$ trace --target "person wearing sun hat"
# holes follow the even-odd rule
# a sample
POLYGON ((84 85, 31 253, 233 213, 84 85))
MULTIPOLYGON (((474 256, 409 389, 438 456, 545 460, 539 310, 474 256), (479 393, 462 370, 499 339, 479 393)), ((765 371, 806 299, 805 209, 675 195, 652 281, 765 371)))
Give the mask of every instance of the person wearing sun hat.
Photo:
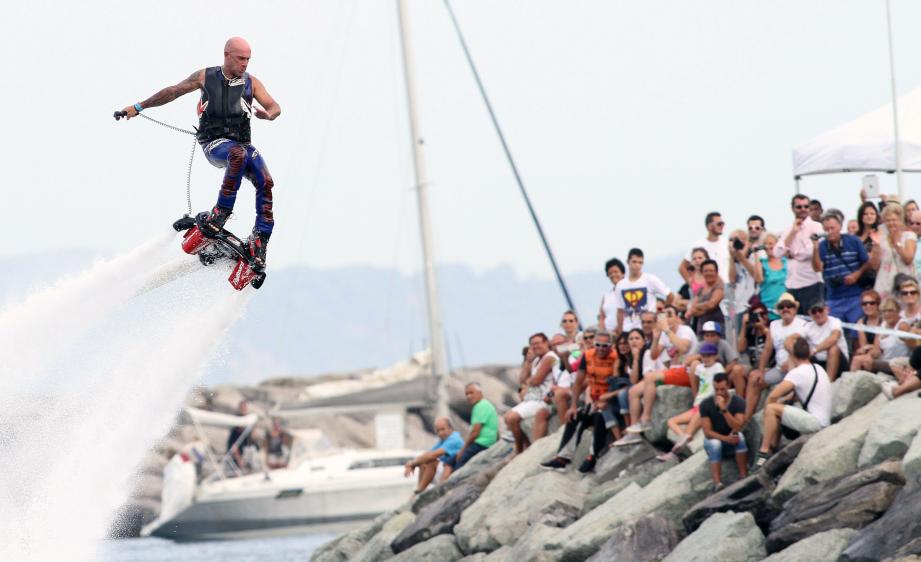
POLYGON ((790 293, 785 291, 777 300, 776 307, 781 319, 772 321, 766 338, 764 350, 761 356, 758 367, 751 372, 746 397, 746 420, 751 418, 755 411, 764 390, 779 383, 790 368, 789 355, 794 338, 805 335, 806 321, 796 315, 801 303, 790 293))

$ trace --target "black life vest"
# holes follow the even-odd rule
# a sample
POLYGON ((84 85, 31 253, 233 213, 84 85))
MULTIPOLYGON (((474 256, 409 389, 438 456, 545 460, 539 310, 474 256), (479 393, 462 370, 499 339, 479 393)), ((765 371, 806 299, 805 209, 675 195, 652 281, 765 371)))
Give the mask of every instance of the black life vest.
POLYGON ((252 79, 248 73, 244 73, 242 77, 227 79, 224 76, 220 66, 206 69, 204 85, 198 107, 200 121, 198 131, 199 142, 209 142, 220 138, 224 138, 243 143, 249 143, 251 139, 250 121, 252 112, 252 79))

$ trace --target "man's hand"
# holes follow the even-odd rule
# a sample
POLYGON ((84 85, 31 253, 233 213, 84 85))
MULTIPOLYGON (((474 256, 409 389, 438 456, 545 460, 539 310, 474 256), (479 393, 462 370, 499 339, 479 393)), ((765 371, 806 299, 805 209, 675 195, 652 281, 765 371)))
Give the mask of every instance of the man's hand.
POLYGON ((805 219, 806 218, 802 218, 796 217, 793 223, 792 228, 794 230, 799 230, 802 226, 805 219))
POLYGON ((577 409, 575 404, 569 408, 566 412, 564 418, 564 423, 568 423, 576 418, 577 413, 577 409))
POLYGON ((607 407, 607 401, 603 400, 596 400, 593 404, 594 408, 596 412, 599 412, 603 410, 607 407))
POLYGON ((137 116, 139 113, 135 108, 133 104, 123 108, 122 112, 126 113, 125 118, 130 119, 137 116))
POLYGON ((739 435, 736 433, 731 433, 730 435, 725 437, 723 440, 727 443, 731 445, 737 445, 740 441, 739 435))
POLYGON ((404 466, 404 476, 409 478, 412 474, 414 470, 413 462, 412 460, 407 462, 404 466))
POLYGON ((856 284, 859 280, 860 276, 860 271, 856 271, 850 274, 849 274, 844 277, 843 282, 846 285, 852 285, 856 284))
POLYGON ((718 394, 714 394, 714 400, 716 405, 720 410, 724 410, 727 406, 727 402, 726 398, 718 394))
POLYGON ((268 120, 272 120, 273 118, 268 112, 263 109, 259 107, 255 107, 254 115, 260 119, 268 120))

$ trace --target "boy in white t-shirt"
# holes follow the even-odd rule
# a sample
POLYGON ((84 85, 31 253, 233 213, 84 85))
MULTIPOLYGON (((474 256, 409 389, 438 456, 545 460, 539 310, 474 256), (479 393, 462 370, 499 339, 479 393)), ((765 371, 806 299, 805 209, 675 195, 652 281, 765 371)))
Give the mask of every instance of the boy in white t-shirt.
POLYGON ((643 273, 644 253, 638 248, 632 248, 628 254, 628 266, 629 274, 616 285, 616 308, 618 333, 627 332, 635 328, 642 328, 641 315, 644 311, 656 312, 656 296, 661 296, 667 304, 671 304, 674 296, 669 288, 655 275, 643 273))
POLYGON ((701 425, 699 410, 699 405, 705 399, 713 394, 713 377, 718 373, 724 372, 724 367, 718 360, 719 349, 714 343, 706 342, 699 347, 700 361, 694 361, 689 367, 689 371, 693 372, 696 384, 692 386, 692 391, 696 385, 696 395, 692 408, 668 419, 667 426, 679 436, 670 452, 657 456, 660 461, 674 460, 678 463, 679 459, 676 453, 690 441, 701 425), (682 426, 686 426, 683 431, 682 426))

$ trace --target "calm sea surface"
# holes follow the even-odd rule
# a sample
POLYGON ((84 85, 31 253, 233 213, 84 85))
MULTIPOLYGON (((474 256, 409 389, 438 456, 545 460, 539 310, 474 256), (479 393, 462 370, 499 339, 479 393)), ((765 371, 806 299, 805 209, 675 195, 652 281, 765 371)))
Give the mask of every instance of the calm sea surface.
POLYGON ((176 543, 165 539, 149 538, 114 540, 105 541, 97 559, 98 562, 209 562, 213 561, 242 562, 306 562, 315 549, 336 536, 335 534, 311 534, 305 535, 250 539, 185 543, 176 543))

